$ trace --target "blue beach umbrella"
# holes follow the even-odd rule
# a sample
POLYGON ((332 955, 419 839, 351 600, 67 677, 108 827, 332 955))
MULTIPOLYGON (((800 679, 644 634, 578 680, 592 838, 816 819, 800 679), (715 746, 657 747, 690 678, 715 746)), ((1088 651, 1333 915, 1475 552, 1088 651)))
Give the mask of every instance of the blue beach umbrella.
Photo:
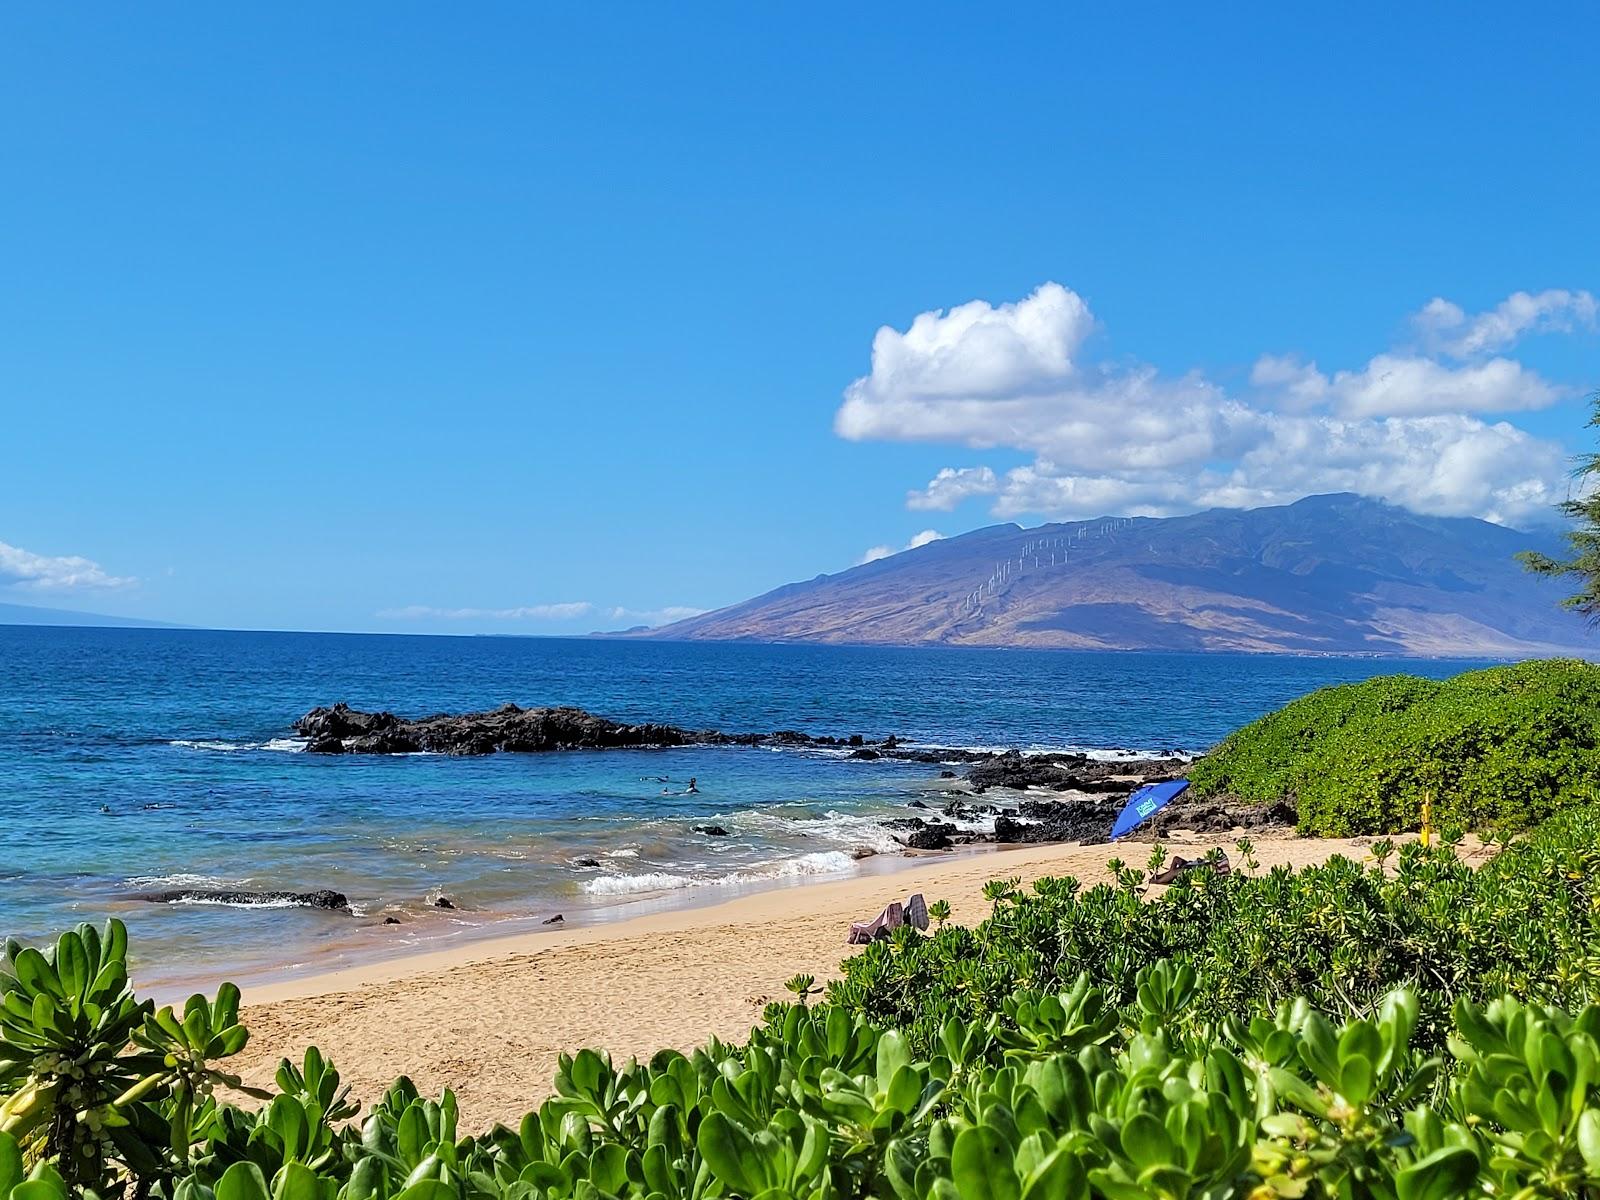
POLYGON ((1146 785, 1136 790, 1116 819, 1110 835, 1112 841, 1125 836, 1190 787, 1187 780, 1179 779, 1146 785))

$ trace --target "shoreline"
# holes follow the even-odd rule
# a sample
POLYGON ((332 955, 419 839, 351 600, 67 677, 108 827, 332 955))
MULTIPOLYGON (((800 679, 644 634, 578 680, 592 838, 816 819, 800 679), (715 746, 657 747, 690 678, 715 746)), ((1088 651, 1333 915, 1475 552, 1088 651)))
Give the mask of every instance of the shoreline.
MULTIPOLYGON (((243 1020, 252 1032, 250 1044, 231 1064, 250 1084, 269 1081, 280 1057, 296 1058, 313 1043, 332 1059, 360 1099, 370 1104, 400 1074, 409 1074, 426 1095, 451 1087, 459 1096, 466 1130, 515 1121, 549 1094, 558 1054, 587 1046, 605 1049, 619 1059, 650 1054, 661 1048, 691 1049, 714 1035, 730 1041, 745 1038, 769 1001, 789 998, 783 983, 796 974, 813 974, 821 985, 839 976, 849 921, 872 918, 889 900, 920 891, 928 901, 949 900, 955 923, 973 925, 989 914, 982 888, 988 880, 1016 876, 1026 884, 1044 875, 1072 875, 1091 885, 1111 878, 1106 862, 1119 857, 1141 864, 1146 845, 1028 845, 909 861, 903 870, 810 880, 712 903, 657 912, 599 924, 452 945, 411 956, 245 987, 243 1020)), ((1276 865, 1301 866, 1341 854, 1360 860, 1370 839, 1306 839, 1291 836, 1254 839, 1262 872, 1276 865)), ((1233 837, 1177 835, 1165 844, 1187 856, 1217 845, 1232 852, 1233 837)))

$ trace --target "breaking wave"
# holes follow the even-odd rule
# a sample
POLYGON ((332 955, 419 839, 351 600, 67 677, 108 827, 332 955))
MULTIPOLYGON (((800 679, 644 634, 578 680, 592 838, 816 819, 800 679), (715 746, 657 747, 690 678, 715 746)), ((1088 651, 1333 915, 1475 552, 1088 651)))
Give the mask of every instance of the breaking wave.
POLYGON ((700 887, 738 887, 789 878, 848 873, 855 867, 855 860, 842 850, 809 854, 719 876, 699 876, 662 871, 654 871, 625 875, 614 875, 588 880, 579 886, 590 895, 616 896, 679 890, 700 887))

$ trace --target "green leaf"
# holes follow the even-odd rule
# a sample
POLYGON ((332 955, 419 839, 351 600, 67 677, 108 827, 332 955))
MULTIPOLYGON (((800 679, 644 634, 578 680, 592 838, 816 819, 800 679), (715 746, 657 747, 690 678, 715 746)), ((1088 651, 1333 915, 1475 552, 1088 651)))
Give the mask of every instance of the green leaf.
POLYGON ((1013 1152, 1007 1140, 995 1129, 985 1126, 964 1129, 956 1138, 951 1157, 952 1178, 963 1200, 1019 1200, 1022 1190, 1013 1163, 1013 1152))
POLYGON ((4 1198, 12 1189, 25 1178, 25 1171, 20 1150, 14 1138, 0 1131, 0 1200, 4 1198))
POLYGON ((215 1191, 216 1200, 271 1200, 265 1179, 259 1167, 254 1162, 238 1162, 229 1167, 216 1184, 215 1191))
POLYGON ((322 1182, 314 1171, 300 1162, 290 1162, 285 1165, 274 1180, 273 1200, 321 1200, 323 1190, 322 1182))
POLYGON ((1579 1150, 1591 1175, 1600 1176, 1600 1109, 1588 1108, 1582 1114, 1578 1122, 1577 1137, 1579 1150))
POLYGON ((1450 1200, 1463 1194, 1476 1183, 1480 1161, 1470 1149, 1452 1147, 1439 1150, 1396 1175, 1395 1184, 1397 1200, 1450 1200))
POLYGON ((764 1165, 754 1138, 740 1125, 719 1110, 706 1116, 701 1124, 696 1141, 701 1154, 714 1176, 729 1187, 747 1196, 764 1189, 766 1183, 764 1165))

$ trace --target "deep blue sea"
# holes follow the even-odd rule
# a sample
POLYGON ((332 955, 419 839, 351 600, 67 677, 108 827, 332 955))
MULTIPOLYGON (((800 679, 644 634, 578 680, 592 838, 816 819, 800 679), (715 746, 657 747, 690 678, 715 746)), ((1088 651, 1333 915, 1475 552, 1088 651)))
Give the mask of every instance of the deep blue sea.
POLYGON ((139 979, 157 986, 323 969, 356 959, 406 952, 440 938, 532 929, 559 911, 571 924, 884 864, 860 852, 894 850, 876 820, 942 788, 936 767, 803 751, 733 748, 489 756, 320 757, 303 753, 290 725, 308 708, 336 701, 412 715, 517 704, 572 704, 611 717, 737 731, 789 728, 956 746, 1200 751, 1237 726, 1315 687, 1401 670, 1443 677, 1479 663, 1363 659, 780 646, 550 639, 381 636, 0 626, 0 808, 7 840, 0 862, 0 933, 29 938, 115 913, 129 923, 139 979), (281 890, 337 889, 351 897, 355 916, 304 909, 154 904, 133 898, 141 891, 189 885, 281 890), (732 836, 711 839, 691 828, 707 821, 725 826, 732 836), (441 893, 458 905, 448 912, 432 905, 441 893), (700 794, 681 794, 692 775, 700 794))

